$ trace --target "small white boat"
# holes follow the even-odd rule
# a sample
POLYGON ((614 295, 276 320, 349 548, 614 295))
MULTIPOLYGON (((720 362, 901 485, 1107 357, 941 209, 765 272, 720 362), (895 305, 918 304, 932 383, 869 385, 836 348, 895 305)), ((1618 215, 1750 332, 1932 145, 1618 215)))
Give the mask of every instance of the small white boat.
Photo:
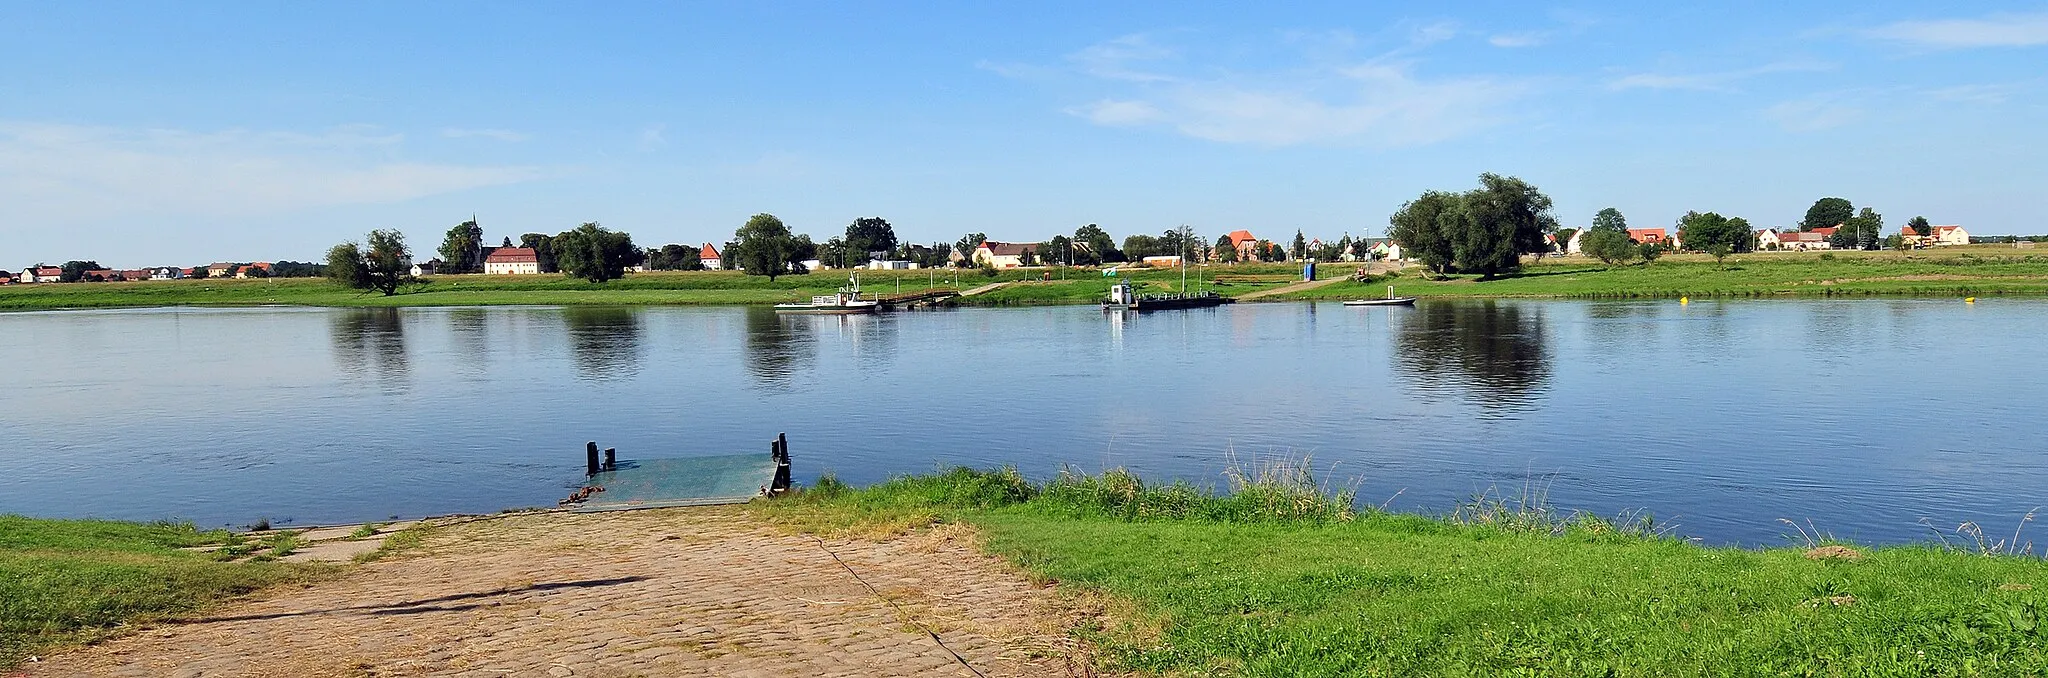
POLYGON ((843 287, 835 294, 813 296, 809 303, 794 303, 776 304, 773 309, 778 313, 830 314, 849 314, 872 313, 878 310, 880 303, 877 299, 861 299, 857 273, 849 278, 849 286, 843 287))
POLYGON ((1341 303, 1346 306, 1413 306, 1418 298, 1415 297, 1394 297, 1394 286, 1388 286, 1388 297, 1381 299, 1364 299, 1348 300, 1341 303))

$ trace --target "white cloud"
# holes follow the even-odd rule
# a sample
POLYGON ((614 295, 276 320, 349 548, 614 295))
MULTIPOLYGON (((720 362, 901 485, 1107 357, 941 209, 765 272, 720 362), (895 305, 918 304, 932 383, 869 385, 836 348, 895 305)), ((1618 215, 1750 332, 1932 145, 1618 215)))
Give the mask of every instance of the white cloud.
POLYGON ((637 147, 640 151, 650 151, 666 144, 667 140, 665 136, 666 125, 658 123, 643 127, 638 136, 637 147))
POLYGON ((1118 100, 1105 99, 1083 106, 1068 108, 1067 113, 1084 117, 1099 125, 1110 126, 1128 126, 1153 122, 1161 118, 1161 112, 1150 104, 1142 101, 1118 100))
POLYGON ((1981 19, 1948 19, 1898 22, 1862 31, 1866 37, 1900 42, 1932 48, 2026 47, 2048 45, 2048 12, 2025 14, 1994 14, 1981 19))
POLYGON ((1526 32, 1506 33, 1491 36, 1488 40, 1489 44, 1503 48, 1517 48, 1541 46, 1551 38, 1547 32, 1535 31, 1524 31, 1526 32))
MULTIPOLYGON (((1090 104, 1068 107, 1066 112, 1102 126, 1160 126, 1203 140, 1273 146, 1326 143, 1391 147, 1429 144, 1467 134, 1506 121, 1505 106, 1528 90, 1526 84, 1489 77, 1426 79, 1415 74, 1416 61, 1397 57, 1430 42, 1446 39, 1457 31, 1455 24, 1441 22, 1408 28, 1409 44, 1373 59, 1344 61, 1331 59, 1270 73, 1241 73, 1218 68, 1220 74, 1201 77, 1133 69, 1126 59, 1153 64, 1180 57, 1177 51, 1157 45, 1146 36, 1129 36, 1079 51, 1070 58, 1113 93, 1090 104)), ((1317 51, 1327 50, 1330 40, 1315 40, 1317 51)), ((1301 35, 1285 36, 1287 42, 1302 43, 1301 35)))
POLYGON ((403 135, 381 133, 370 127, 345 127, 314 134, 236 130, 205 132, 163 129, 125 129, 42 123, 0 121, 0 218, 19 221, 70 222, 115 216, 238 216, 287 212, 310 207, 395 202, 480 187, 530 181, 543 175, 536 167, 459 165, 401 160, 403 135))
POLYGON ((530 139, 529 135, 509 130, 499 129, 444 128, 441 132, 442 136, 450 138, 484 138, 507 142, 521 142, 530 139))
POLYGON ((1764 115, 1789 131, 1802 132, 1817 132, 1841 127, 1861 120, 1867 112, 1853 103, 1854 99, 1840 94, 1830 94, 1786 101, 1773 105, 1764 111, 1764 115))
POLYGON ((1790 72, 1814 72, 1832 70, 1833 64, 1810 61, 1784 61, 1748 69, 1705 73, 1679 74, 1646 73, 1632 74, 1610 79, 1606 87, 1611 90, 1646 89, 1684 89, 1706 91, 1735 91, 1735 84, 1740 81, 1764 75, 1790 72))

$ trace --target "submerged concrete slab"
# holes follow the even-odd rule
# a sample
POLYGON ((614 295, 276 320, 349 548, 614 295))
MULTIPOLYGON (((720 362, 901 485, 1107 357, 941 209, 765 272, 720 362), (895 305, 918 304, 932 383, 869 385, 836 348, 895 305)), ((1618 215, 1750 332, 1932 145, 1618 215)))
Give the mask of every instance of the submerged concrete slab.
POLYGON ((600 473, 587 480, 586 487, 604 488, 585 501, 570 508, 576 512, 614 511, 649 508, 745 503, 758 496, 774 482, 777 464, 769 454, 740 454, 732 455, 622 461, 617 470, 600 473))

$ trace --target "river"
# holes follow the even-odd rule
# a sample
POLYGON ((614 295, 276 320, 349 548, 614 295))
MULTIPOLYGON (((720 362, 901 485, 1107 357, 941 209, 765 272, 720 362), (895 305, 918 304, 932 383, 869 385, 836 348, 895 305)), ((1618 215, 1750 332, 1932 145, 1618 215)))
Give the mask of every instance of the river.
POLYGON ((862 317, 781 317, 761 308, 694 308, 158 309, 0 314, 0 361, 8 377, 0 405, 0 512, 52 517, 179 518, 210 526, 270 522, 315 524, 550 505, 580 481, 584 440, 619 449, 625 459, 759 451, 787 431, 800 483, 828 470, 856 484, 952 465, 1014 465, 1030 476, 1124 466, 1149 477, 1220 485, 1226 466, 1305 456, 1333 485, 1356 488, 1361 504, 1441 512, 1478 493, 1545 491, 1552 505, 1607 515, 1640 510, 1707 544, 1782 544, 1793 532, 1781 518, 1866 543, 1909 543, 1970 520, 2009 535, 2029 509, 2048 503, 2048 375, 2040 356, 2048 302, 1921 300, 1424 302, 1416 308, 1348 308, 1332 303, 1243 304, 1193 311, 1108 316, 1092 307, 945 310, 862 317))

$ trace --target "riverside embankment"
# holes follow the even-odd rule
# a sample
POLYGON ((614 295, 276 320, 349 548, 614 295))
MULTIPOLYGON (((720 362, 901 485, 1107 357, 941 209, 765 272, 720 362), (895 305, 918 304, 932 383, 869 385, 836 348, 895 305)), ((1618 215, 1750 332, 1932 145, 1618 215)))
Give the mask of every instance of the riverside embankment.
MULTIPOLYGON (((1295 468, 1275 467, 1232 477, 1228 495, 1180 484, 1150 484, 1122 471, 1030 483, 1013 472, 954 470, 855 489, 827 479, 790 497, 733 508, 668 509, 617 514, 523 514, 429 530, 411 548, 377 561, 290 579, 249 579, 255 598, 190 596, 160 624, 84 649, 62 649, 64 637, 8 638, 10 649, 56 654, 22 666, 31 677, 203 671, 210 675, 532 672, 538 675, 1095 675, 1100 671, 1153 675, 1336 676, 1377 675, 2031 675, 2048 669, 2048 566, 2039 557, 1958 541, 1876 548, 1829 542, 1766 549, 1702 548, 1633 518, 1601 519, 1518 498, 1477 500, 1437 516, 1363 510, 1295 468)), ((94 600, 108 585, 86 580, 43 607, 94 600)), ((135 619, 114 616, 72 634, 101 634, 135 619)), ((81 559, 88 553, 60 550, 45 557, 81 559)))
MULTIPOLYGON (((1506 298, 1784 297, 2048 295, 2048 256, 1989 245, 1920 252, 1763 253, 1737 255, 1719 263, 1703 255, 1672 255, 1652 263, 1608 266, 1580 257, 1534 261, 1519 274, 1483 281, 1467 276, 1430 281, 1413 268, 1395 278, 1341 283, 1265 296, 1299 278, 1300 267, 1289 264, 1207 265, 1188 270, 1189 287, 1270 301, 1353 298, 1382 295, 1389 283, 1401 294, 1428 297, 1506 298)), ((780 276, 774 280, 735 272, 642 272, 600 284, 554 276, 435 276, 389 296, 347 290, 320 279, 194 280, 117 283, 11 285, 0 287, 0 310, 182 306, 242 306, 275 305, 400 307, 518 305, 762 305, 805 300, 837 289, 847 281, 842 270, 780 276)), ((1014 283, 981 295, 955 300, 956 305, 991 306, 1098 303, 1114 280, 1090 268, 1009 270, 987 276, 981 271, 861 271, 864 291, 885 295, 936 288, 966 290, 996 282, 1014 283)), ((1177 291, 1182 283, 1179 270, 1126 268, 1117 275, 1147 293, 1177 291)), ((1322 265, 1318 278, 1349 276, 1360 264, 1322 265)), ((1374 263, 1375 274, 1393 266, 1374 263)))

